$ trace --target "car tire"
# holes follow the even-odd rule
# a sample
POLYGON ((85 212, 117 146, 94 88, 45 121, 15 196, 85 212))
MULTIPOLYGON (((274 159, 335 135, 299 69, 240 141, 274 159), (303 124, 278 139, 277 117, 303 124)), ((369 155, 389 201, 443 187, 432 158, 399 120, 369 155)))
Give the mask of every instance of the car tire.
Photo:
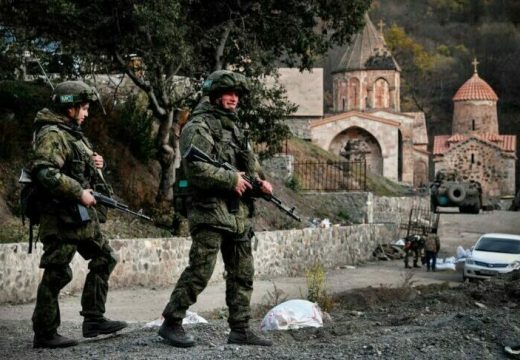
POLYGON ((466 196, 466 191, 464 187, 462 185, 454 184, 449 187, 448 190, 447 194, 449 199, 454 203, 458 204, 464 200, 466 196))

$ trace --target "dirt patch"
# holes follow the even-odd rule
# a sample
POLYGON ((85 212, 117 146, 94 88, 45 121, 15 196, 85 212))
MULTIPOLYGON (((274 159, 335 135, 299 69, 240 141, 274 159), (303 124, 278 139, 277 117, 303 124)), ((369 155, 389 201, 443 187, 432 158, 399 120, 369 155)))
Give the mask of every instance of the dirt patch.
MULTIPOLYGON (((0 357, 7 359, 21 358, 28 359, 71 359, 100 358, 123 359, 170 358, 174 351, 176 359, 225 359, 229 358, 258 359, 382 359, 409 359, 418 358, 431 359, 476 358, 493 359, 506 358, 503 346, 518 343, 520 331, 520 317, 516 308, 518 300, 518 272, 512 276, 481 283, 466 283, 453 288, 442 284, 397 288, 372 287, 344 292, 336 296, 336 307, 331 311, 322 328, 310 328, 286 331, 271 332, 264 334, 276 343, 272 348, 239 347, 226 344, 228 329, 226 321, 220 318, 211 319, 209 324, 187 326, 187 330, 195 336, 198 345, 190 349, 174 349, 162 341, 156 334, 156 329, 144 329, 142 323, 133 323, 121 335, 83 341, 75 348, 56 350, 31 350, 32 334, 29 321, 1 321, 0 357), (481 301, 476 304, 476 297, 481 301)), ((77 336, 82 324, 65 322, 60 329, 64 335, 77 336)), ((258 328, 261 319, 257 317, 252 323, 253 328, 258 328)))

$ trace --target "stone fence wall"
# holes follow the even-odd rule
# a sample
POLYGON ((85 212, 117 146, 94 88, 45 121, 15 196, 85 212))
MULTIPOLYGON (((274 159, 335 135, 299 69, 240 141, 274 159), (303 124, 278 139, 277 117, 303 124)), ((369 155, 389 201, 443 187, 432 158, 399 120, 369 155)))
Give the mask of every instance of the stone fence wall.
MULTIPOLYGON (((304 274, 305 270, 318 261, 327 269, 348 264, 355 264, 371 259, 373 251, 378 244, 385 243, 395 239, 396 224, 362 224, 353 226, 279 231, 257 233, 257 248, 254 253, 255 261, 255 271, 257 277, 291 276, 304 274)), ((163 239, 132 239, 124 240, 114 239, 109 242, 120 260, 110 279, 110 288, 120 288, 136 286, 155 287, 172 287, 187 263, 191 242, 190 238, 167 238, 163 239)), ((42 271, 38 266, 42 250, 40 243, 31 255, 27 253, 27 244, 0 244, 0 303, 20 303, 34 300, 42 271)), ((71 294, 81 292, 86 274, 88 270, 86 262, 77 253, 71 264, 74 276, 73 281, 61 292, 71 294)), ((224 268, 220 256, 211 282, 222 281, 224 268)))

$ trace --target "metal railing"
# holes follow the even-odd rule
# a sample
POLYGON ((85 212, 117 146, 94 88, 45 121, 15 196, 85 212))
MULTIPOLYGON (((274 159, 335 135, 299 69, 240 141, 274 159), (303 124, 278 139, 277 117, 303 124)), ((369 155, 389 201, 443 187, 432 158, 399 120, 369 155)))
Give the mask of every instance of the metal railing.
POLYGON ((298 182, 298 186, 301 190, 314 191, 365 191, 367 187, 366 178, 366 161, 330 161, 322 162, 304 161, 304 162, 294 162, 294 180, 298 182))

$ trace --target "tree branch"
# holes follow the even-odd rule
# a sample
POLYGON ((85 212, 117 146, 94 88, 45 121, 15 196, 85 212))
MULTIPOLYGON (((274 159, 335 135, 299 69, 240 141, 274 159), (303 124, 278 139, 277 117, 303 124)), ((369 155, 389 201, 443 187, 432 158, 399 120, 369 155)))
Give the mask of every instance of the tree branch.
POLYGON ((226 43, 233 25, 233 22, 230 18, 227 22, 226 26, 220 40, 219 45, 216 50, 215 57, 215 70, 221 70, 223 67, 223 56, 226 43))

